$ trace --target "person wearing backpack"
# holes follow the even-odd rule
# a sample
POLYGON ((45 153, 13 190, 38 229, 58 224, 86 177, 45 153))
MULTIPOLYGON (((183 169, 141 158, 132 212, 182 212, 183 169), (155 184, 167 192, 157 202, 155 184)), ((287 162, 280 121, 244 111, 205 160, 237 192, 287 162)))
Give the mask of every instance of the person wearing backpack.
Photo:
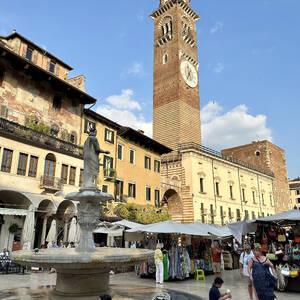
MULTIPOLYGON (((240 273, 241 277, 245 279, 247 282, 250 299, 253 299, 253 283, 250 279, 250 277, 248 271, 248 264, 250 260, 254 257, 254 255, 249 244, 245 244, 243 253, 241 253, 239 262, 240 266, 240 273)), ((256 300, 260 300, 258 298, 255 292, 256 300)))

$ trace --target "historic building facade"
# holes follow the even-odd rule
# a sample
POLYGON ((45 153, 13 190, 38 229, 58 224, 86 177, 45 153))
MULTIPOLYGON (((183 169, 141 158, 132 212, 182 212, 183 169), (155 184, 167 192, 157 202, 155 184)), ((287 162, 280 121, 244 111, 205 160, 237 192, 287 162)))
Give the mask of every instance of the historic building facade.
POLYGON ((0 248, 17 249, 21 247, 30 248, 44 244, 52 221, 56 220, 58 239, 66 241, 69 223, 76 212, 76 203, 69 201, 64 201, 64 195, 79 188, 82 175, 83 162, 82 157, 82 148, 80 147, 82 114, 85 104, 94 104, 96 100, 84 92, 83 75, 69 80, 68 73, 72 68, 62 61, 19 34, 15 32, 9 36, 0 38, 0 232, 0 248), (17 230, 11 230, 14 226, 17 230))
POLYGON ((153 205, 160 206, 161 196, 161 155, 172 151, 165 146, 146 136, 143 132, 135 130, 131 128, 122 126, 90 110, 85 110, 82 127, 82 142, 84 142, 88 135, 87 133, 90 126, 96 126, 97 134, 101 149, 110 151, 110 155, 101 155, 101 162, 103 165, 98 180, 98 184, 102 191, 113 194, 116 202, 125 202, 145 205, 149 204, 153 205))
POLYGON ((294 179, 289 181, 290 196, 290 200, 291 206, 292 208, 296 208, 300 209, 300 177, 294 179))
MULTIPOLYGON (((280 153, 282 160, 277 160, 279 151, 274 151, 274 159, 271 168, 266 162, 258 164, 254 161, 245 161, 237 155, 229 155, 209 149, 201 145, 200 113, 197 42, 196 37, 196 21, 200 19, 196 12, 191 8, 190 1, 180 0, 161 0, 159 8, 152 13, 151 17, 154 21, 154 70, 153 103, 153 136, 160 142, 173 149, 173 152, 162 157, 162 204, 167 206, 174 220, 187 223, 198 221, 221 224, 231 221, 252 218, 274 214, 283 204, 277 208, 277 203, 287 201, 281 198, 284 193, 285 184, 283 179, 286 174, 286 168, 284 158, 284 153, 280 153), (281 176, 277 177, 277 166, 281 167, 281 176)), ((269 148, 277 149, 275 145, 268 143, 269 148)))

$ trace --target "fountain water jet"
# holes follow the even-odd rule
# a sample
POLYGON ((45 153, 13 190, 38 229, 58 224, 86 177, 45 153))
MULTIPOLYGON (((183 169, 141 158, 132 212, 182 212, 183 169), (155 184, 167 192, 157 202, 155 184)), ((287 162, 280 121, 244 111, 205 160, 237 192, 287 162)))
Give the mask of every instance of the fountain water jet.
POLYGON ((21 265, 47 268, 51 267, 55 268, 57 273, 57 280, 55 289, 49 293, 49 299, 58 300, 97 300, 102 295, 111 293, 109 285, 109 273, 111 268, 119 266, 129 266, 139 264, 146 261, 154 254, 152 250, 136 249, 110 248, 96 248, 94 244, 93 235, 93 231, 97 226, 101 208, 107 201, 113 198, 111 195, 103 193, 95 186, 95 181, 99 173, 99 153, 109 153, 109 152, 101 150, 96 136, 96 128, 90 128, 89 136, 84 144, 83 155, 84 160, 83 183, 83 187, 77 192, 68 194, 65 198, 70 200, 79 201, 78 210, 78 220, 81 230, 81 237, 80 242, 77 248, 58 248, 42 249, 36 255, 33 251, 27 250, 18 251, 13 253, 13 260, 21 265))

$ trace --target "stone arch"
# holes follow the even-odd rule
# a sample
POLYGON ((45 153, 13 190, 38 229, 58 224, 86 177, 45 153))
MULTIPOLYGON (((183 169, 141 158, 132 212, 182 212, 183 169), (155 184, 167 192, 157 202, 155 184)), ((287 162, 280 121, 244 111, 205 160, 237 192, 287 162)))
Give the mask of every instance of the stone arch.
POLYGON ((165 15, 160 21, 158 27, 160 31, 161 29, 161 35, 163 36, 169 33, 170 34, 172 34, 173 20, 172 16, 170 15, 165 15))
MULTIPOLYGON (((26 217, 28 214, 29 208, 34 211, 34 205, 30 199, 27 196, 20 192, 8 190, 0 190, 0 213, 3 224, 0 225, 0 249, 7 248, 11 251, 12 250, 17 250, 21 249, 22 242, 23 236, 23 230, 25 222, 26 217), (9 227, 13 224, 17 224, 19 228, 18 231, 13 234, 9 232, 9 227), (1 209, 3 209, 2 214, 1 209)), ((32 228, 32 232, 34 232, 34 228, 32 228)))
POLYGON ((172 219, 172 220, 182 222, 183 218, 183 205, 180 197, 178 193, 173 189, 170 189, 165 192, 165 193, 162 200, 162 205, 163 207, 167 207, 170 215, 171 215, 172 219))

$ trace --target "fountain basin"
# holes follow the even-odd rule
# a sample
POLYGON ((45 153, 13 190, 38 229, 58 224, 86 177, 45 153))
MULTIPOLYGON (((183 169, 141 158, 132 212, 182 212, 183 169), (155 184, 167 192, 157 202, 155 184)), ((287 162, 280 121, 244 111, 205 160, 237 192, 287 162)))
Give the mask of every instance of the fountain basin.
POLYGON ((111 294, 109 286, 109 273, 112 267, 126 266, 130 266, 142 263, 153 257, 154 253, 152 250, 139 249, 109 248, 97 248, 92 252, 79 252, 74 248, 52 248, 50 249, 42 249, 36 255, 33 251, 27 250, 17 251, 13 253, 13 260, 17 263, 24 266, 48 268, 52 267, 56 269, 57 275, 57 280, 56 287, 49 295, 49 299, 62 300, 76 299, 85 300, 98 300, 100 295, 111 294))

